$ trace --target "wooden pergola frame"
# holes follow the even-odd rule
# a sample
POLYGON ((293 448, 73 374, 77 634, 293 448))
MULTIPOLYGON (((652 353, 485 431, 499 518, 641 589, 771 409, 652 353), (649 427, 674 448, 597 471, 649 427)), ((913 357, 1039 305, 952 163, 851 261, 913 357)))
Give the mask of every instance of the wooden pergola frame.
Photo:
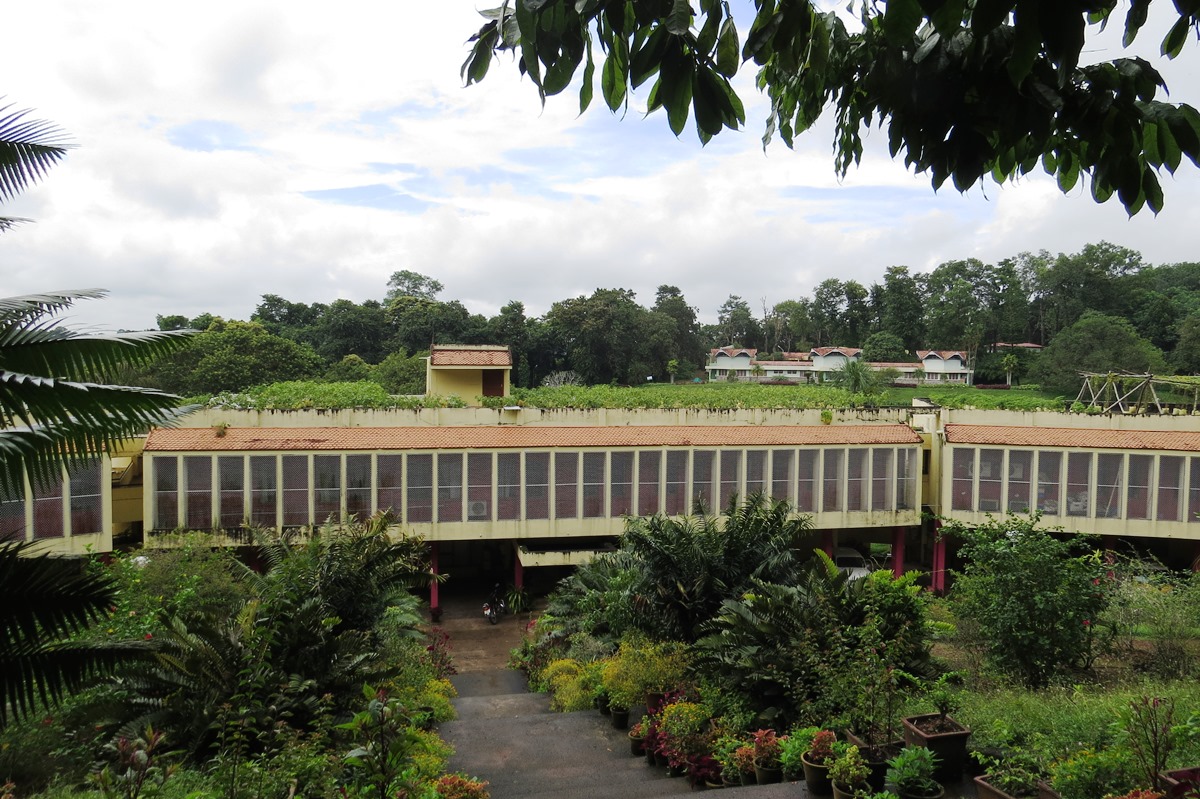
POLYGON ((1152 374, 1137 374, 1121 372, 1098 373, 1080 372, 1084 380, 1076 400, 1090 408, 1096 408, 1105 413, 1117 413, 1130 415, 1145 414, 1161 414, 1172 411, 1171 405, 1165 410, 1155 386, 1167 387, 1176 392, 1182 390, 1191 394, 1188 410, 1194 414, 1200 409, 1200 381, 1185 378, 1157 377, 1152 374))

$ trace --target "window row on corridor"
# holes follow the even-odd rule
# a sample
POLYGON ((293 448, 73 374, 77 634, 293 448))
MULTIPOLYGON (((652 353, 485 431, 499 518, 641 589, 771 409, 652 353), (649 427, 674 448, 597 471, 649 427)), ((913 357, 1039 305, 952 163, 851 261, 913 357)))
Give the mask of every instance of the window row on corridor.
POLYGON ((152 529, 234 529, 247 524, 272 528, 299 526, 364 516, 389 508, 406 524, 621 518, 626 515, 693 513, 698 503, 710 510, 724 508, 731 499, 759 492, 790 502, 798 511, 822 514, 884 512, 915 509, 919 504, 920 447, 914 446, 872 446, 737 448, 669 448, 423 451, 152 454, 147 477, 152 529))
POLYGON ((1200 522, 1200 456, 1167 453, 954 446, 951 459, 951 511, 1026 513, 1036 509, 1046 516, 1200 522))

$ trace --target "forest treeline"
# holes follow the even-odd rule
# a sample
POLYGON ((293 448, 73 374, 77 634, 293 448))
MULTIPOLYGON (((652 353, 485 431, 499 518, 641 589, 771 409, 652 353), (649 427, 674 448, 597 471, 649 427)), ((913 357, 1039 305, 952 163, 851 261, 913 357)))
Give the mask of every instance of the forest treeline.
POLYGON ((1135 251, 1100 241, 1072 254, 1024 253, 992 265, 973 259, 950 261, 925 274, 894 265, 869 287, 854 280, 825 279, 806 297, 749 299, 733 294, 717 310, 717 324, 705 325, 677 286, 660 285, 650 306, 640 305, 634 291, 616 288, 555 302, 545 315, 531 318, 520 300, 511 300, 492 318, 470 313, 460 301, 442 298, 443 284, 431 277, 408 270, 394 272, 381 299, 307 304, 265 294, 248 321, 227 321, 205 313, 198 317, 158 316, 160 329, 202 329, 189 348, 164 358, 137 378, 153 386, 184 395, 208 394, 291 379, 374 380, 393 393, 420 393, 424 386, 424 355, 433 343, 506 344, 514 355, 514 385, 532 388, 567 372, 584 384, 630 383, 692 378, 703 368, 709 348, 729 345, 759 349, 761 357, 826 345, 863 347, 868 360, 914 361, 916 349, 961 349, 973 357, 978 382, 1004 382, 1007 372, 1065 394, 1078 384, 1078 370, 1200 373, 1200 262, 1151 266, 1135 251), (1041 356, 1023 351, 1015 367, 994 344, 1023 342, 1047 345, 1041 356))

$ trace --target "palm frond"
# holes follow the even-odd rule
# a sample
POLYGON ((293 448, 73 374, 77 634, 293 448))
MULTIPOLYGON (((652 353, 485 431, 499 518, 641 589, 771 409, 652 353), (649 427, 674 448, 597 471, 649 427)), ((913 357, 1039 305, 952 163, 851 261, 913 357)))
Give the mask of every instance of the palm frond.
POLYGON ((106 613, 113 601, 114 591, 112 584, 106 576, 85 570, 79 561, 41 555, 31 556, 27 554, 30 544, 0 544, 0 633, 0 651, 27 645, 46 638, 56 640, 75 633, 106 613))
POLYGON ((10 200, 30 185, 43 177, 49 169, 64 157, 69 145, 62 130, 50 122, 28 118, 29 110, 14 110, 11 104, 0 108, 0 201, 10 200))
POLYGON ((107 296, 107 290, 97 288, 87 289, 52 291, 28 295, 0 298, 0 319, 4 319, 6 324, 11 319, 20 319, 35 320, 58 312, 71 306, 79 299, 98 299, 107 296))
POLYGON ((66 693, 78 691, 88 684, 112 672, 120 665, 142 655, 144 648, 140 642, 126 642, 95 644, 59 644, 41 645, 34 641, 0 650, 0 728, 6 726, 10 718, 24 718, 40 707, 57 704, 66 693))
POLYGON ((49 322, 36 324, 27 319, 11 320, 0 312, 0 367, 7 371, 85 381, 104 377, 121 368, 146 365, 162 355, 175 351, 186 345, 195 332, 186 330, 162 331, 143 331, 97 334, 82 334, 49 322))

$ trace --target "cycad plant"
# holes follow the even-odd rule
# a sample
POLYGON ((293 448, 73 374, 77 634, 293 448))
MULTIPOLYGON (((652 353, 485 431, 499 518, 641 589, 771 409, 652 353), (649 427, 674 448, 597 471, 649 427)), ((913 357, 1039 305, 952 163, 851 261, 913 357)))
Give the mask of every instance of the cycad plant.
POLYGON ((58 702, 65 693, 77 690, 128 656, 133 646, 75 643, 68 640, 84 627, 105 616, 113 601, 113 588, 105 576, 86 570, 81 562, 30 554, 26 544, 0 545, 0 728, 13 718, 24 718, 39 708, 58 702))
MULTIPOLYGON (((82 455, 100 453, 111 444, 174 419, 177 398, 151 390, 110 385, 106 379, 124 366, 142 363, 183 343, 186 333, 78 334, 59 326, 51 317, 77 300, 104 296, 101 290, 51 292, 0 299, 0 495, 23 498, 27 476, 33 485, 51 484, 82 455)), ((21 545, 0 546, 0 727, 13 716, 25 717, 41 703, 52 703, 112 666, 126 654, 125 646, 71 644, 65 640, 105 613, 113 597, 106 579, 83 571, 78 563, 33 556, 21 545)), ((66 154, 63 133, 51 123, 29 119, 27 111, 0 108, 0 202, 8 201, 39 179, 66 154)), ((0 216, 0 232, 24 220, 0 216)))

